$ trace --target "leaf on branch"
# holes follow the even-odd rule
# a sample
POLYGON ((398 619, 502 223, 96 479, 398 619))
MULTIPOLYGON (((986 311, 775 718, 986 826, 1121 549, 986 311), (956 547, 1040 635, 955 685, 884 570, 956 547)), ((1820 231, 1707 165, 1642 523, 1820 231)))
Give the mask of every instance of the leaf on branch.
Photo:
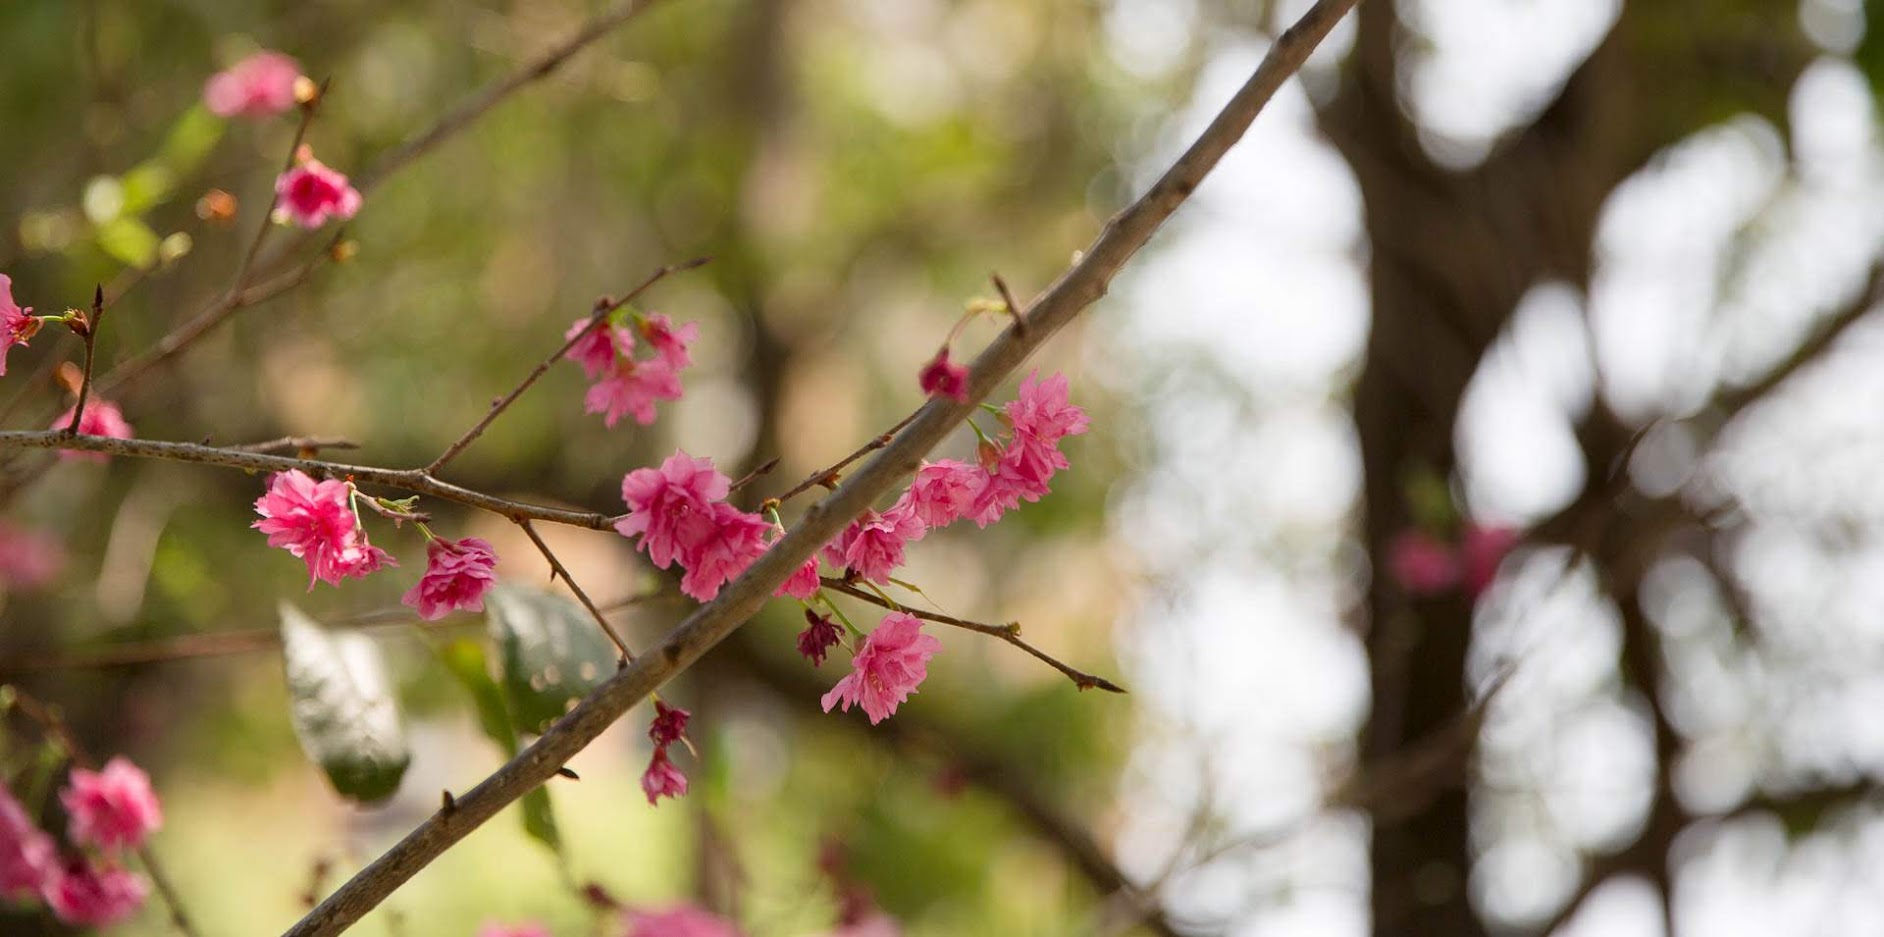
MULTIPOLYGON (((440 660, 473 697, 482 731, 499 746, 507 758, 515 756, 521 749, 519 737, 512 723, 511 706, 502 687, 492 677, 483 645, 467 637, 452 641, 436 650, 440 660)), ((547 788, 539 787, 522 797, 523 824, 527 833, 560 855, 562 847, 547 788)))
POLYGON ((283 652, 294 731, 304 750, 326 773, 338 793, 364 804, 382 801, 394 794, 411 760, 398 705, 380 648, 368 635, 349 631, 330 631, 290 604, 281 604, 283 652))
POLYGON ((508 695, 515 727, 522 732, 541 733, 577 701, 615 672, 616 652, 581 606, 559 595, 538 590, 500 585, 486 597, 488 632, 499 657, 500 683, 508 695))

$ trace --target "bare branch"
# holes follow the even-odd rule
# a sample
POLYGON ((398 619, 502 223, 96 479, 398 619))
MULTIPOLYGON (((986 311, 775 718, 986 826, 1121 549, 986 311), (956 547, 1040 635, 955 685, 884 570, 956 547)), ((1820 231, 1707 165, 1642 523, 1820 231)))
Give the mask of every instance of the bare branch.
POLYGON ((833 487, 838 483, 840 471, 867 455, 888 445, 898 432, 915 419, 921 412, 917 411, 910 414, 891 427, 831 466, 813 472, 802 481, 775 499, 781 503, 788 500, 816 486, 833 487))
POLYGON ((364 916, 406 881, 504 807, 556 775, 558 769, 630 709, 733 632, 765 604, 775 589, 821 546, 905 476, 1036 349, 1106 292, 1112 279, 1189 196, 1247 128, 1285 80, 1293 74, 1356 0, 1320 0, 1293 26, 1278 37, 1254 73, 1193 144, 1146 194, 1108 221, 1088 250, 1025 311, 1026 329, 1009 328, 976 359, 967 382, 967 400, 930 399, 893 441, 802 517, 800 522, 712 600, 688 616, 653 649, 606 681, 516 757, 459 798, 453 811, 434 814, 379 858, 360 871, 287 932, 288 937, 333 937, 364 916))
POLYGON ((552 579, 560 577, 580 601, 582 605, 591 615, 600 628, 616 647, 623 661, 632 663, 634 655, 625 642, 596 606, 537 532, 530 520, 519 518, 518 524, 550 565, 552 570, 552 579))
POLYGON ((84 324, 76 327, 84 343, 84 361, 83 372, 72 417, 64 432, 69 435, 78 433, 91 390, 95 357, 96 338, 101 327, 105 307, 103 286, 98 284, 95 288, 89 321, 82 319, 74 320, 84 324))

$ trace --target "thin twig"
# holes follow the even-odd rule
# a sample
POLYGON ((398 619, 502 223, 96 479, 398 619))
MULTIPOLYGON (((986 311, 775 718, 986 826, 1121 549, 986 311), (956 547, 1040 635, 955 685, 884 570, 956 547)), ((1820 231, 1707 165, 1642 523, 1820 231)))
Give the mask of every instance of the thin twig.
POLYGON ((92 304, 90 320, 85 322, 80 333, 84 343, 84 367, 72 418, 64 432, 69 435, 78 434, 91 389, 95 357, 96 340, 101 327, 105 305, 102 285, 96 285, 92 304))
MULTIPOLYGON (((56 710, 17 687, 13 687, 13 701, 19 710, 43 729, 65 753, 74 765, 91 770, 96 768, 96 762, 89 758, 56 710)), ((171 920, 176 929, 187 937, 200 937, 184 907, 181 897, 152 849, 146 844, 135 850, 169 911, 171 920)))
POLYGON ((535 529, 530 520, 519 518, 518 524, 552 567, 552 579, 560 577, 591 615, 600 628, 617 648, 624 662, 631 663, 636 659, 627 644, 572 576, 535 529))
POLYGON ((355 450, 359 448, 359 444, 343 437, 297 436, 291 436, 260 442, 228 447, 235 451, 266 453, 282 451, 302 453, 310 453, 325 449, 355 450))
POLYGON ((1128 692, 1114 682, 1076 669, 1040 650, 1020 637, 1020 629, 1017 623, 994 625, 958 618, 940 613, 903 605, 887 598, 858 588, 842 579, 822 577, 823 587, 882 608, 902 612, 923 620, 971 631, 997 638, 1021 649, 1067 676, 1080 691, 1094 688, 1121 694, 1128 692))
POLYGON ((1008 285, 998 272, 990 272, 991 281, 1007 308, 1009 315, 1015 323, 1016 328, 1024 334, 1025 328, 1024 310, 1016 301, 1008 285))
POLYGON ((483 510, 514 520, 525 518, 597 530, 611 530, 614 518, 600 513, 573 511, 507 499, 440 481, 416 469, 393 469, 283 456, 193 443, 84 435, 70 436, 61 431, 0 431, 0 449, 21 448, 85 451, 114 455, 220 466, 254 472, 279 472, 295 468, 312 475, 324 474, 436 497, 483 510))
POLYGON ((1271 45, 1254 73, 1198 138, 1146 194, 1109 220, 1079 260, 1043 293, 1025 317, 1027 329, 1008 328, 987 347, 970 368, 965 401, 931 397, 892 442, 803 515, 795 526, 709 602, 696 609, 636 662, 607 679, 524 750, 456 800, 455 810, 434 813, 394 846, 357 873, 286 932, 286 937, 335 937, 378 906, 400 886, 511 803, 555 777, 558 769, 630 710, 754 616, 803 562, 909 473, 1040 346, 1103 295, 1120 269, 1140 250, 1241 137, 1264 106, 1357 0, 1319 0, 1271 45))
MULTIPOLYGON (((262 215, 257 229, 237 269, 228 293, 232 296, 239 294, 244 288, 263 243, 274 224, 273 215, 281 200, 278 181, 270 186, 270 200, 262 215)), ((300 117, 280 174, 284 175, 294 168, 301 147, 318 108, 318 104, 324 97, 328 87, 328 81, 323 81, 314 97, 300 105, 300 117)))
POLYGON ((730 485, 728 491, 729 495, 743 489, 755 481, 769 474, 780 464, 782 458, 774 457, 751 471, 730 485))
POLYGON ((669 275, 697 268, 709 262, 710 258, 697 258, 681 263, 664 266, 620 298, 599 300, 595 305, 591 318, 583 329, 567 339, 557 350, 541 362, 508 394, 494 401, 486 414, 421 471, 434 475, 480 437, 486 428, 572 348, 605 320, 610 313, 634 301, 637 297, 669 275))
POLYGON ((814 472, 798 484, 775 499, 780 502, 787 501, 799 494, 818 486, 834 487, 839 479, 839 472, 863 457, 888 445, 895 435, 912 422, 922 412, 918 410, 909 414, 883 433, 877 436, 833 465, 814 472))

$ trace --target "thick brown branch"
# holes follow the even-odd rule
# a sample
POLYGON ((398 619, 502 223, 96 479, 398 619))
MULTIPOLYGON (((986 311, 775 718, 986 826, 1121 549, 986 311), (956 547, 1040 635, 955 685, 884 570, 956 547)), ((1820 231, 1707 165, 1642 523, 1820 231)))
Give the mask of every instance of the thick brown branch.
POLYGON ((638 703, 725 638, 757 612, 781 583, 818 549, 910 472, 1037 348, 1108 291, 1111 280, 1189 196, 1356 0, 1319 0, 1298 22, 1276 39, 1255 72, 1199 137, 1145 195, 1111 219, 1075 263, 1025 310, 1026 327, 1006 330, 977 358, 969 373, 966 402, 931 398, 895 439, 801 518, 798 524, 714 599, 688 616, 654 648, 605 682, 515 758, 458 799, 454 810, 436 813, 337 890, 286 933, 291 937, 329 937, 344 931, 432 861, 508 805, 557 774, 556 770, 638 703))

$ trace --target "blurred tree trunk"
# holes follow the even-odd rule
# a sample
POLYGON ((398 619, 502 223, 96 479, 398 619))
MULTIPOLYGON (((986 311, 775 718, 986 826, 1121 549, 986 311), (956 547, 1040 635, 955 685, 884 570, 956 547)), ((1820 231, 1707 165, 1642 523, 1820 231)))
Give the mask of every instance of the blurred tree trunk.
MULTIPOLYGON (((1388 543, 1411 525, 1407 482, 1423 473, 1449 480, 1455 468, 1454 429, 1466 385, 1526 291, 1541 282, 1561 281, 1586 292, 1598 215, 1609 192, 1660 148, 1711 122, 1746 108, 1778 120, 1792 79, 1807 58, 1793 3, 1770 0, 1737 4, 1731 12, 1692 2, 1634 2, 1537 120, 1506 138, 1478 166, 1453 171, 1429 159, 1397 95, 1403 35, 1391 3, 1361 3, 1356 44, 1337 94, 1320 107, 1320 125, 1351 165, 1361 188, 1371 252, 1372 329, 1353 403, 1364 472, 1365 539, 1375 573, 1368 599, 1372 707, 1361 745, 1365 765, 1387 764, 1446 727, 1470 702, 1464 675, 1472 622, 1472 603, 1458 596, 1413 602, 1386 576, 1388 543)), ((1409 792, 1376 813, 1371 855, 1373 932, 1381 937, 1460 937, 1488 932, 1467 896, 1472 862, 1468 800, 1470 767, 1460 764, 1454 782, 1409 792)), ((1580 431, 1590 483, 1602 484, 1630 434, 1598 401, 1580 431)), ((1667 882, 1663 854, 1641 871, 1653 881, 1667 882)), ((1665 726, 1657 726, 1658 749, 1667 754, 1665 726)))

